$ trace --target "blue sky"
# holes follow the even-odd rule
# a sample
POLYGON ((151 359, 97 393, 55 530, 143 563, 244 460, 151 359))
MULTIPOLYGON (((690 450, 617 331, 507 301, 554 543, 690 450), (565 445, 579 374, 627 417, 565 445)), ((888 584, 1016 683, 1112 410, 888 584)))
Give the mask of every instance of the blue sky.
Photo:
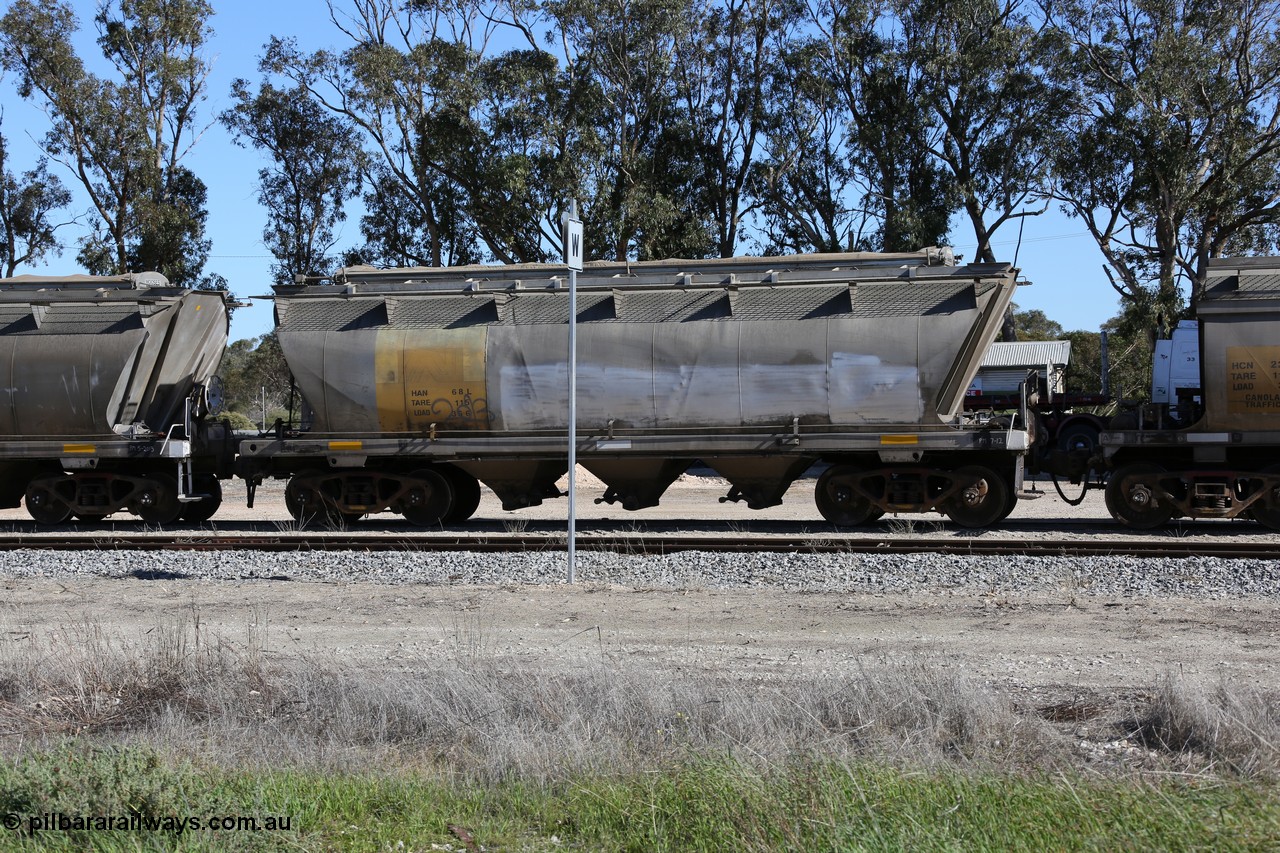
MULTIPOLYGON (((1019 248, 1017 221, 1004 225, 993 242, 999 259, 1018 262, 1031 286, 1020 289, 1015 300, 1022 309, 1039 309, 1066 329, 1095 330, 1117 312, 1117 298, 1102 272, 1102 257, 1081 224, 1054 211, 1027 219, 1019 248)), ((214 122, 204 132, 186 163, 208 186, 207 237, 213 242, 206 271, 222 274, 241 299, 270 293, 271 257, 262 244, 261 234, 265 219, 256 199, 257 170, 263 165, 256 151, 235 146, 221 126, 214 122)), ((202 115, 206 124, 231 105, 230 84, 237 77, 258 81, 257 58, 271 35, 294 36, 305 50, 342 46, 342 34, 333 31, 323 0, 214 1, 212 64, 202 115)), ((28 136, 41 139, 47 128, 46 116, 17 96, 12 79, 0 79, 0 105, 4 114, 3 130, 10 144, 10 171, 21 172, 33 166, 38 152, 28 136)), ((269 300, 257 299, 234 313, 231 340, 260 336, 271 329, 272 312, 269 300)), ((37 269, 19 269, 19 273, 63 274, 81 272, 75 261, 75 226, 60 231, 67 249, 37 269)), ((952 232, 955 251, 971 259, 976 245, 965 222, 958 219, 952 232)), ((89 61, 97 55, 91 13, 83 10, 80 55, 89 61)), ((358 211, 352 211, 339 239, 339 247, 359 243, 358 211)), ((56 163, 50 166, 75 193, 74 178, 56 163)), ((77 213, 87 209, 87 202, 80 195, 72 206, 77 213)), ((93 8, 86 1, 77 8, 93 8)))

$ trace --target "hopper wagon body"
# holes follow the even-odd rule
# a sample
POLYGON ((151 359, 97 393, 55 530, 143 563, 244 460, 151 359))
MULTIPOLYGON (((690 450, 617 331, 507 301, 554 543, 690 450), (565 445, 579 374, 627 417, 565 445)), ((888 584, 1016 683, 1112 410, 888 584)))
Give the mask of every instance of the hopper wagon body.
MULTIPOLYGON (((776 505, 800 474, 825 462, 815 495, 819 510, 835 524, 858 524, 887 512, 942 511, 965 526, 989 525, 1011 511, 1030 434, 1007 424, 976 424, 965 419, 963 397, 1012 298, 1017 274, 1008 264, 956 265, 945 249, 899 254, 856 253, 760 258, 589 264, 577 277, 576 459, 607 485, 601 500, 636 509, 656 505, 667 486, 696 460, 712 468, 732 484, 726 498, 758 508, 776 505)), ((567 271, 549 264, 377 270, 366 266, 343 269, 327 283, 278 286, 274 295, 277 337, 305 406, 299 426, 240 443, 240 474, 254 486, 266 477, 289 478, 285 497, 295 517, 353 517, 389 509, 427 526, 466 519, 475 509, 481 481, 493 489, 508 510, 531 506, 559 493, 556 483, 567 469, 569 292, 567 271)))

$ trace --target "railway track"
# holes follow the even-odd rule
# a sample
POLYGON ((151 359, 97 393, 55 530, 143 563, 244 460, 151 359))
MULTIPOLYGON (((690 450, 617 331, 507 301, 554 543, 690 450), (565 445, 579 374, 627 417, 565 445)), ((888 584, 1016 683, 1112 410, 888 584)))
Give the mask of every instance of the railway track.
MULTIPOLYGON (((656 533, 620 534, 580 534, 576 546, 579 551, 609 551, 640 555, 654 555, 693 551, 728 553, 761 553, 868 554, 935 553, 977 556, 1055 556, 1078 557, 1121 556, 1178 558, 1205 557, 1248 559, 1277 559, 1275 543, 1170 537, 1142 539, 1049 539, 1039 540, 981 537, 938 537, 795 535, 726 535, 656 533)), ((280 552, 297 551, 442 551, 505 552, 560 550, 565 546, 565 535, 548 533, 356 533, 346 532, 298 533, 122 532, 96 532, 51 535, 0 533, 0 551, 20 549, 67 551, 102 550, 155 550, 190 551, 247 550, 280 552)))

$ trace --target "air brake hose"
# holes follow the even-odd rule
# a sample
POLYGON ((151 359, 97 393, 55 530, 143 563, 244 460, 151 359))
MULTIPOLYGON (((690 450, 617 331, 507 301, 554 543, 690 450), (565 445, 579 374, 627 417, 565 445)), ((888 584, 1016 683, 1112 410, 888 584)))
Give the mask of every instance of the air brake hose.
POLYGON ((1083 503, 1090 487, 1087 476, 1082 479, 1082 489, 1078 498, 1074 499, 1068 498, 1064 492, 1055 473, 1051 475, 1055 489, 1063 501, 1072 506, 1077 506, 1083 503))

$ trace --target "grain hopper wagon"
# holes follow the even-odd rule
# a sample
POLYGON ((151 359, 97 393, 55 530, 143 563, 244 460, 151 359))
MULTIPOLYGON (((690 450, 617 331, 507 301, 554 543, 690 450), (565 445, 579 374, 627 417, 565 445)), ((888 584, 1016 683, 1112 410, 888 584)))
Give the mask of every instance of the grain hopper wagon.
POLYGON ((123 509, 153 523, 208 519, 221 501, 218 476, 230 476, 234 447, 228 430, 206 421, 210 383, 229 334, 226 294, 171 286, 160 273, 141 273, 121 276, 17 277, 0 281, 0 505, 13 507, 24 501, 32 518, 53 525, 71 518, 96 519, 123 509))
MULTIPOLYGON (((887 512, 942 511, 964 526, 990 525, 1012 509, 1029 434, 1017 428, 969 423, 962 398, 1017 286, 1009 264, 956 265, 947 249, 899 254, 843 254, 591 264, 578 276, 577 460, 607 485, 599 500, 636 510, 656 505, 665 489, 696 460, 710 466, 731 484, 725 499, 758 508, 776 505, 796 479, 816 465, 825 469, 816 486, 817 507, 834 524, 857 524, 887 512)), ((389 509, 425 526, 458 521, 474 513, 482 481, 512 510, 553 498, 567 465, 568 289, 565 269, 549 265, 398 269, 346 268, 324 283, 278 286, 274 293, 277 337, 306 406, 297 422, 240 446, 240 473, 253 485, 268 477, 288 477, 287 500, 295 517, 353 517, 389 509)))

